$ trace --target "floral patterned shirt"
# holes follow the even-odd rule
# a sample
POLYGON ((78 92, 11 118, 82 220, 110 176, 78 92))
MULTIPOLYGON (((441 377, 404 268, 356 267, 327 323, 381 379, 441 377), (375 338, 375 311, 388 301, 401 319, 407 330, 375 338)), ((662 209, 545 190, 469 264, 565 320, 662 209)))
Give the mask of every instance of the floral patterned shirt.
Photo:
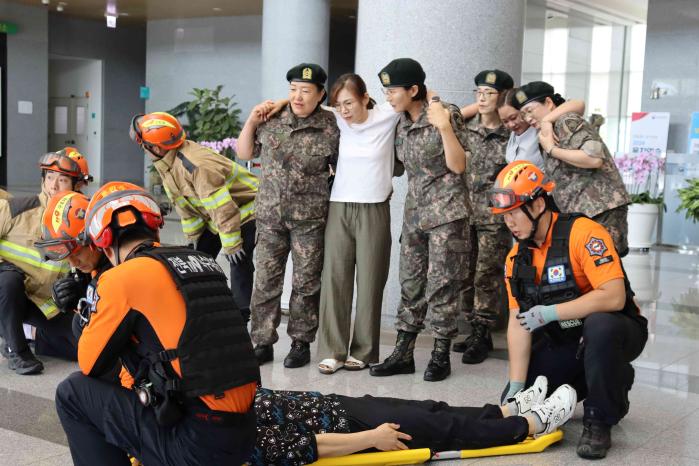
POLYGON ((297 466, 315 462, 318 458, 318 454, 315 434, 328 433, 349 433, 349 424, 346 413, 338 399, 333 395, 323 395, 317 392, 278 391, 262 388, 258 388, 254 404, 257 420, 257 439, 251 465, 256 466, 297 466))

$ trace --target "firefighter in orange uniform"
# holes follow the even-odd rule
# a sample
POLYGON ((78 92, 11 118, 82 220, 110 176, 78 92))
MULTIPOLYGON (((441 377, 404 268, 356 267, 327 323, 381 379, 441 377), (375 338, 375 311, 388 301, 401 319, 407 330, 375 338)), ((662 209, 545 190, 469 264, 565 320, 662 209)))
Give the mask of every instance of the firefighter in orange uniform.
POLYGON ((96 289, 89 293, 82 319, 86 321, 78 346, 78 361, 82 372, 73 374, 60 384, 56 393, 57 411, 67 436, 75 465, 127 465, 127 452, 147 464, 240 464, 249 458, 255 443, 255 416, 252 408, 259 377, 259 370, 244 322, 234 302, 224 274, 211 256, 183 247, 164 248, 157 243, 163 220, 156 201, 140 187, 129 183, 113 182, 105 185, 91 199, 86 216, 86 234, 95 245, 102 250, 114 267, 100 275, 96 289), (112 369, 120 358, 135 379, 132 391, 97 378, 112 369))

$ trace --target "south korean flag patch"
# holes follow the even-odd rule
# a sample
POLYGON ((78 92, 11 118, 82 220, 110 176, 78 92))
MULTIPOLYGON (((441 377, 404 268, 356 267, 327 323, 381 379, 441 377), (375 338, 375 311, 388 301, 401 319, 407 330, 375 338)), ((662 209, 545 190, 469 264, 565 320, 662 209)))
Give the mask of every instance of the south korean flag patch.
POLYGON ((551 284, 561 283, 566 281, 566 276, 565 269, 564 265, 560 265, 552 266, 547 268, 548 283, 551 284))

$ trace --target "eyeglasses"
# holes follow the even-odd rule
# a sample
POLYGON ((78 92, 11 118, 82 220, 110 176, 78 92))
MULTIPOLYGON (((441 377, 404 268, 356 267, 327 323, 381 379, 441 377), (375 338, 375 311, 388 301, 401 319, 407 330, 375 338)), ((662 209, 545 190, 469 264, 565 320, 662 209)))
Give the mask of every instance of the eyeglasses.
POLYGON ((526 120, 530 117, 531 117, 533 113, 538 106, 543 105, 539 102, 530 102, 520 109, 520 114, 523 119, 526 120))
POLYGON ((392 96, 396 95, 399 91, 399 88, 397 87, 383 87, 382 90, 383 94, 387 96, 392 96))
POLYGON ((483 91, 478 89, 474 89, 473 92, 476 98, 479 98, 484 97, 488 98, 492 96, 498 95, 500 93, 497 91, 483 91))
POLYGON ((78 177, 81 173, 80 167, 76 161, 66 155, 50 152, 40 158, 39 163, 40 168, 45 169, 53 170, 68 174, 69 176, 78 177))
POLYGON ((356 101, 352 100, 348 100, 344 102, 339 102, 334 105, 335 110, 339 112, 344 108, 348 111, 351 111, 353 107, 356 103, 356 101))

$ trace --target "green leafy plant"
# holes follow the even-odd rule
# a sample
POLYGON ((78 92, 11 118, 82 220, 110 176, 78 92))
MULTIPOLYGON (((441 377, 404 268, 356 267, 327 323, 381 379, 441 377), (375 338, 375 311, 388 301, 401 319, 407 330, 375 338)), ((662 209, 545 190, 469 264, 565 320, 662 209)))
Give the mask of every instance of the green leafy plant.
MULTIPOLYGON (((228 138, 237 137, 241 129, 240 115, 241 111, 233 99, 234 96, 224 98, 221 94, 223 86, 218 84, 215 89, 195 88, 190 93, 194 98, 189 101, 183 102, 167 112, 179 118, 190 139, 198 142, 207 141, 222 141, 228 138), (186 121, 181 117, 186 117, 186 121)), ((221 153, 230 158, 234 158, 234 152, 230 149, 226 149, 221 153)))
POLYGON ((630 194, 631 204, 653 204, 662 205, 664 211, 667 211, 667 208, 664 202, 663 194, 653 198, 649 192, 643 192, 636 194, 630 194))
POLYGON ((685 188, 678 189, 678 193, 680 200, 680 204, 677 209, 677 213, 685 209, 685 217, 692 220, 695 224, 699 218, 699 178, 695 178, 686 180, 688 186, 685 188))

